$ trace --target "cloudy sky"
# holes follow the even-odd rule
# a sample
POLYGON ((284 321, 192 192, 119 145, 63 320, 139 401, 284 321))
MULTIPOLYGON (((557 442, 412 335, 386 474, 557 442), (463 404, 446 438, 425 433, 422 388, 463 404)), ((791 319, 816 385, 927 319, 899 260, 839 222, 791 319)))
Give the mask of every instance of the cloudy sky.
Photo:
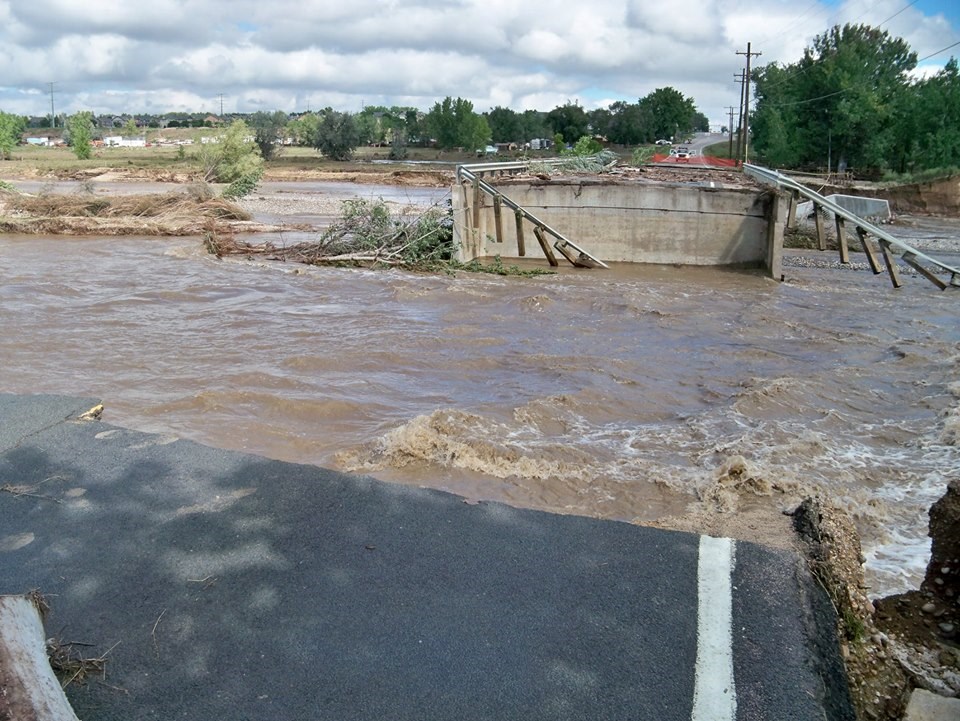
POLYGON ((51 84, 57 113, 83 109, 101 113, 189 111, 201 112, 274 110, 297 111, 326 107, 356 111, 367 105, 410 105, 426 110, 447 95, 467 98, 481 111, 495 106, 547 110, 571 100, 591 109, 618 100, 635 101, 658 87, 671 86, 690 96, 716 126, 727 121, 726 107, 740 102, 734 75, 742 69, 747 42, 763 55, 752 62, 795 62, 813 37, 837 23, 870 23, 906 40, 930 70, 942 67, 952 54, 960 58, 960 44, 937 54, 960 40, 960 3, 955 0, 689 0, 680 3, 649 0, 592 0, 588 2, 529 0, 181 0, 0 0, 0 110, 27 115, 49 114, 51 84))

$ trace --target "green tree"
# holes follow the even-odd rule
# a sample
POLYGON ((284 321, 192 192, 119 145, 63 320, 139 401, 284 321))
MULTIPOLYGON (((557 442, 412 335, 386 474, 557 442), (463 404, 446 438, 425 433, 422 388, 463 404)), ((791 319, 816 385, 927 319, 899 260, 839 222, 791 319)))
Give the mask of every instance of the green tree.
POLYGON ((609 139, 610 124, 612 119, 612 110, 608 108, 598 108, 588 112, 589 129, 595 135, 599 135, 609 139))
POLYGON ((585 110, 577 103, 568 102, 564 105, 557 107, 547 113, 546 122, 554 134, 562 134, 564 143, 574 143, 582 136, 588 134, 589 121, 585 110))
POLYGON ((12 155, 13 149, 19 143, 21 135, 25 129, 27 124, 27 119, 23 117, 0 111, 0 160, 10 159, 12 155))
POLYGON ((349 160, 360 141, 359 129, 353 115, 347 112, 336 111, 328 107, 319 114, 319 121, 312 142, 313 146, 330 159, 341 161, 349 160))
POLYGON ((594 155, 602 151, 603 147, 600 143, 590 136, 585 135, 578 139, 577 141, 569 151, 564 151, 564 154, 569 154, 577 156, 585 156, 594 155))
POLYGON ((404 126, 406 133, 408 142, 423 145, 426 139, 425 136, 426 132, 423 126, 424 120, 422 114, 414 108, 407 108, 404 113, 404 126))
POLYGON ((263 161, 248 125, 243 120, 235 120, 215 142, 206 143, 201 145, 197 156, 202 168, 204 179, 209 182, 230 183, 250 178, 259 179, 263 171, 263 161))
POLYGON ((684 96, 677 90, 671 87, 657 88, 638 102, 650 119, 652 134, 656 139, 667 138, 675 138, 693 132, 697 111, 693 100, 684 96))
POLYGON ((133 137, 139 135, 139 129, 134 118, 129 118, 124 124, 121 129, 121 135, 124 137, 133 137))
POLYGON ((605 134, 611 142, 626 145, 634 145, 652 142, 655 138, 650 108, 637 103, 628 103, 621 100, 610 105, 610 116, 605 134))
POLYGON ((287 134, 291 137, 297 145, 304 146, 312 146, 314 138, 316 134, 320 119, 315 113, 304 113, 298 117, 289 121, 287 128, 287 134))
POLYGON ((90 159, 92 152, 93 114, 88 111, 80 111, 68 117, 66 128, 70 144, 76 157, 81 160, 90 159))
POLYGON ((550 131, 546 123, 546 113, 541 111, 533 110, 527 110, 522 113, 520 120, 521 131, 520 137, 526 142, 535 138, 544 138, 550 135, 550 131))
POLYGON ((508 143, 528 140, 521 134, 521 117, 515 110, 498 106, 484 114, 491 132, 491 138, 493 142, 508 143))
MULTIPOLYGON (((758 105, 751 117, 751 133, 753 150, 759 160, 768 166, 789 168, 798 166, 802 158, 800 129, 794 119, 793 95, 789 87, 790 71, 775 64, 771 64, 763 68, 759 69, 753 74, 757 87, 758 105)), ((733 131, 737 130, 736 122, 733 131)))
POLYGON ((906 162, 901 163, 900 172, 907 170, 945 169, 960 166, 960 126, 957 121, 960 116, 960 75, 956 58, 951 57, 943 69, 935 75, 919 82, 910 92, 903 95, 898 111, 900 135, 896 146, 911 160, 913 167, 908 167, 906 162))
POLYGON ((916 66, 916 56, 902 39, 892 37, 886 32, 869 26, 849 25, 835 27, 816 37, 799 62, 782 67, 769 65, 752 74, 756 84, 756 108, 751 125, 755 147, 761 152, 777 155, 784 142, 794 145, 793 165, 821 166, 829 155, 836 165, 862 169, 890 167, 897 164, 898 124, 906 118, 897 108, 903 108, 911 93, 910 71, 916 66))
POLYGON ((486 119, 482 116, 474 112, 472 102, 458 97, 454 100, 448 96, 443 101, 435 104, 424 120, 427 127, 440 148, 447 149, 461 148, 472 150, 485 146, 491 140, 491 131, 486 119))
POLYGON ((248 123, 254 132, 254 140, 259 150, 261 157, 266 161, 273 159, 282 147, 282 142, 288 121, 287 114, 279 110, 271 113, 263 111, 256 112, 251 115, 248 123))

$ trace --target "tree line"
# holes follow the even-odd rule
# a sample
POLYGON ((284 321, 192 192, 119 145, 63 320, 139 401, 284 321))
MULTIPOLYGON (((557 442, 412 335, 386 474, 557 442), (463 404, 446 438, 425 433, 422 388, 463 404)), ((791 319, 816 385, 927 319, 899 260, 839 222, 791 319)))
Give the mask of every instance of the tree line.
POLYGON ((946 170, 960 166, 960 84, 956 59, 952 57, 942 70, 931 76, 919 78, 912 72, 917 68, 917 56, 905 41, 869 25, 838 25, 816 37, 798 62, 785 65, 771 63, 750 74, 756 85, 756 105, 751 115, 750 129, 758 162, 772 166, 797 169, 853 170, 864 177, 946 170))
MULTIPOLYGON (((546 112, 534 110, 517 111, 499 106, 487 112, 477 112, 470 100, 449 97, 437 102, 426 114, 412 107, 367 106, 357 114, 330 108, 291 115, 281 111, 229 116, 231 120, 242 120, 253 136, 263 158, 269 160, 282 145, 290 143, 317 148, 328 158, 340 160, 349 159, 357 146, 373 144, 390 146, 391 157, 402 160, 409 146, 435 146, 441 149, 461 149, 472 151, 492 143, 516 143, 519 147, 535 138, 547 138, 554 142, 572 145, 585 136, 599 137, 616 144, 635 145, 709 129, 707 117, 697 110, 694 101, 672 87, 657 89, 635 103, 622 101, 605 108, 588 111, 578 104, 570 102, 546 112)), ((7 157, 29 124, 28 119, 0 111, 0 157, 7 157)), ((89 141, 88 134, 95 132, 99 120, 84 110, 64 120, 67 143, 74 137, 89 141)), ((178 114, 178 118, 165 120, 167 127, 194 127, 209 125, 209 121, 178 114)), ((122 132, 133 134, 137 132, 137 121, 125 115, 122 132)), ((107 115, 111 129, 119 121, 107 115)), ((150 126, 161 125, 155 119, 151 119, 150 126)))

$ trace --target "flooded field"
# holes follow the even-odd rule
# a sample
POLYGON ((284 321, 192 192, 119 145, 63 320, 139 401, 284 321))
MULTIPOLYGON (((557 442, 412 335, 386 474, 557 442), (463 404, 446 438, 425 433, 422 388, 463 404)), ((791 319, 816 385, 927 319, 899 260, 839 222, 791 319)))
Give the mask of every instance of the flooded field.
POLYGON ((528 507, 643 522, 701 507, 736 512, 764 502, 789 510, 806 494, 821 492, 852 511, 862 530, 873 593, 895 592, 919 583, 928 553, 926 510, 960 469, 960 297, 912 277, 896 292, 883 277, 847 270, 787 267, 785 284, 747 273, 704 268, 618 267, 523 279, 480 275, 435 276, 212 259, 196 239, 23 237, 0 235, 0 391, 58 393, 102 397, 107 422, 285 460, 316 464, 528 507))

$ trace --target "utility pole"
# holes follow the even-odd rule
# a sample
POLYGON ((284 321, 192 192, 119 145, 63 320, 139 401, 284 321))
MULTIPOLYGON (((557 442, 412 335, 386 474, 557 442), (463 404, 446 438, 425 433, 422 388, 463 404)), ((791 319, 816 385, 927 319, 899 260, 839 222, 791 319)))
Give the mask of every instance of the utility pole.
POLYGON ((750 80, 751 56, 761 56, 763 52, 751 52, 751 43, 748 41, 746 52, 737 51, 736 54, 746 56, 745 87, 744 117, 743 122, 743 133, 744 137, 743 150, 743 157, 744 163, 748 161, 749 118, 750 92, 750 80))
POLYGON ((55 82, 49 82, 48 84, 50 97, 51 115, 51 127, 54 128, 56 127, 56 121, 54 105, 54 88, 55 82))
POLYGON ((221 122, 223 119, 223 94, 221 93, 219 94, 220 106, 220 116, 221 122))
POLYGON ((743 140, 744 95, 745 81, 745 72, 741 70, 740 74, 734 75, 734 80, 740 83, 740 105, 737 123, 737 143, 735 159, 739 162, 742 158, 743 140))
POLYGON ((733 117, 735 109, 734 106, 728 106, 729 116, 728 132, 729 134, 729 142, 728 157, 733 159, 733 140, 734 134, 733 117))

